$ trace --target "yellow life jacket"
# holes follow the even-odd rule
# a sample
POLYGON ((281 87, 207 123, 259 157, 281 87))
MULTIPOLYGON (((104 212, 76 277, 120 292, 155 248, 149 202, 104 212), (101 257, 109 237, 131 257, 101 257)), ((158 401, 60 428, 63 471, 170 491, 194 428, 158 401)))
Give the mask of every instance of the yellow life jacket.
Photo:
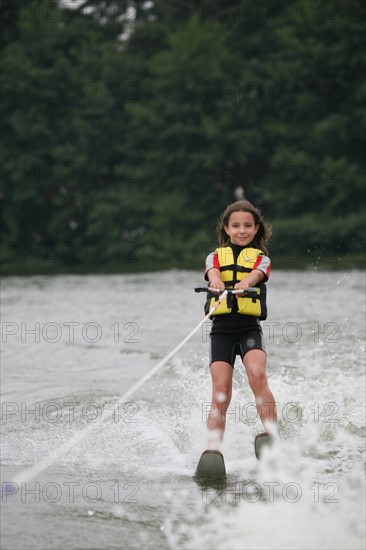
MULTIPOLYGON (((240 253, 235 264, 233 249, 229 246, 225 247, 220 247, 216 249, 215 253, 217 253, 220 266, 221 278, 224 283, 226 288, 233 289, 234 285, 247 277, 252 270, 256 262, 259 255, 264 253, 260 250, 252 247, 244 248, 240 253)), ((257 298, 232 296, 222 301, 213 314, 214 315, 227 314, 231 313, 233 306, 233 300, 237 300, 238 310, 239 314, 255 316, 262 320, 267 319, 266 294, 266 286, 262 281, 255 286, 257 289, 257 298)), ((218 294, 208 293, 208 300, 205 307, 206 315, 218 299, 218 294)))

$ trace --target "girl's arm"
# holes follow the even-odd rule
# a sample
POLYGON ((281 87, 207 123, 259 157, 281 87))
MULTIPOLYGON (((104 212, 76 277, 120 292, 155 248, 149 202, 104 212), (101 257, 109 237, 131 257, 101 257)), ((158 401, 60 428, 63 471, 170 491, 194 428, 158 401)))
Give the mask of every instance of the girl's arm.
POLYGON ((262 271, 258 269, 255 269, 251 271, 251 273, 242 281, 241 281, 234 286, 234 290, 244 289, 255 286, 257 284, 262 281, 265 277, 265 275, 262 271))
POLYGON ((209 284, 210 287, 218 289, 223 290, 225 289, 225 285, 221 279, 220 272, 220 270, 216 268, 211 268, 206 273, 209 284))
POLYGON ((212 252, 207 256, 205 264, 205 273, 204 278, 209 282, 209 286, 216 289, 223 290, 225 289, 225 285, 221 279, 220 270, 220 266, 217 251, 212 252))
POLYGON ((267 256, 260 254, 257 259, 254 265, 252 270, 246 278, 235 285, 234 289, 243 289, 255 286, 262 281, 266 282, 270 274, 271 266, 271 260, 267 256))

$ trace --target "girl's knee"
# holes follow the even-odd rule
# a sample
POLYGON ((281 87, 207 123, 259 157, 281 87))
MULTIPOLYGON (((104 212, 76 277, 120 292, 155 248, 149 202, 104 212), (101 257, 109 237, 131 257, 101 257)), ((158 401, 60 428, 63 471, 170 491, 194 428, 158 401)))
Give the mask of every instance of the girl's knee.
POLYGON ((253 367, 247 368, 247 371, 249 383, 252 389, 259 390, 267 386, 267 378, 265 368, 254 365, 253 367))
POLYGON ((213 400, 218 403, 226 403, 230 402, 231 396, 231 389, 229 386, 225 385, 219 385, 213 388, 213 400))
POLYGON ((230 404, 232 389, 230 384, 223 383, 219 383, 214 385, 212 389, 212 401, 217 404, 226 407, 230 404))

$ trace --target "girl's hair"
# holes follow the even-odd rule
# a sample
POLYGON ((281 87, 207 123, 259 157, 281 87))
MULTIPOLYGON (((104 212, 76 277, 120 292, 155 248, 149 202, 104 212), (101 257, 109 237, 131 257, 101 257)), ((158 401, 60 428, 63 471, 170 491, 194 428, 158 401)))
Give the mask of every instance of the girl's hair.
POLYGON ((266 244, 272 232, 270 224, 265 224, 263 218, 259 209, 254 206, 247 200, 240 200, 233 203, 228 206, 220 217, 217 229, 219 240, 221 246, 228 246, 230 242, 230 238, 225 231, 224 227, 229 225, 229 221, 230 217, 233 212, 248 212, 252 214, 254 219, 255 225, 259 225, 259 229, 254 237, 252 242, 253 246, 259 249, 267 255, 268 255, 268 251, 266 247, 266 244))

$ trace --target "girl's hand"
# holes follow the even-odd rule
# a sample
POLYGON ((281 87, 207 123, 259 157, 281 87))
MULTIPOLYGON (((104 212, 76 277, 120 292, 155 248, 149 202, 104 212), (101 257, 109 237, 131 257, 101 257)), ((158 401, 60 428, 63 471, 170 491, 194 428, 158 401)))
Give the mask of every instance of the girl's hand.
POLYGON ((250 288, 250 284, 244 280, 245 281, 240 281, 240 282, 235 284, 234 289, 235 290, 243 290, 249 288, 250 288))
POLYGON ((210 288, 214 288, 220 290, 224 290, 225 288, 224 282, 221 280, 220 271, 216 268, 211 268, 208 273, 209 273, 208 279, 210 288))
POLYGON ((211 288, 214 288, 220 290, 225 290, 225 286, 223 281, 219 280, 214 280, 208 283, 211 288))

